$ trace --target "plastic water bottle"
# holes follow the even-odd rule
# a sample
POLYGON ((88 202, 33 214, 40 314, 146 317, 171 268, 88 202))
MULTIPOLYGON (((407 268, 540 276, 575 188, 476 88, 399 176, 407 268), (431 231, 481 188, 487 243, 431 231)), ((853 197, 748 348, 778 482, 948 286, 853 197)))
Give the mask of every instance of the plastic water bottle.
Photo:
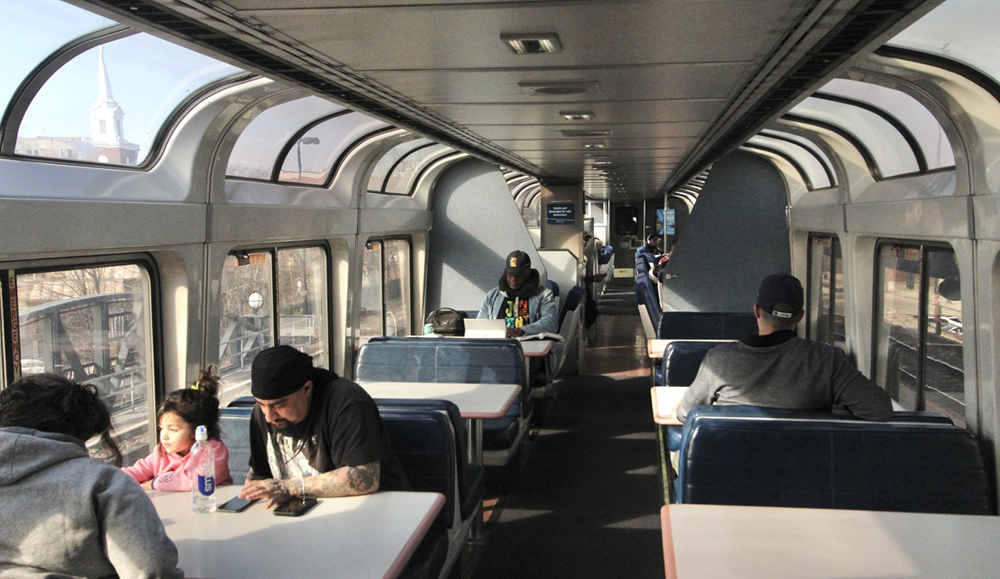
POLYGON ((192 497, 192 508, 194 513, 210 513, 216 510, 214 460, 214 450, 207 440, 207 431, 204 425, 196 427, 195 443, 191 450, 190 462, 194 478, 191 491, 192 497))

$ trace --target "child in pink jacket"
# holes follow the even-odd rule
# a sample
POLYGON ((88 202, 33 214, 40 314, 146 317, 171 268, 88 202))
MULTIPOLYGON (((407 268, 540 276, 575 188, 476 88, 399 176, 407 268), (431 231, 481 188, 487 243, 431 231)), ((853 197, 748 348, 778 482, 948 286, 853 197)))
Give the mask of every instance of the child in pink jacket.
POLYGON ((201 371, 198 380, 189 388, 172 392, 165 399, 158 409, 157 417, 160 434, 160 442, 149 456, 122 470, 133 478, 146 490, 190 491, 194 476, 189 467, 190 451, 194 443, 196 426, 203 425, 207 428, 209 443, 214 448, 216 485, 227 485, 233 482, 228 466, 228 449, 220 439, 219 423, 219 378, 214 368, 201 371))

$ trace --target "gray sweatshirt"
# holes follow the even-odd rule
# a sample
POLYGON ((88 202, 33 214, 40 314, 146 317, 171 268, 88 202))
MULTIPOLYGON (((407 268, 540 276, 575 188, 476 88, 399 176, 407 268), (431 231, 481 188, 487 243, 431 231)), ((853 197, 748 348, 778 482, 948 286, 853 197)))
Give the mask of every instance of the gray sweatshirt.
POLYGON ((891 400, 884 390, 860 373, 839 350, 828 345, 798 338, 788 331, 755 338, 757 343, 770 344, 757 347, 741 342, 728 343, 715 347, 706 354, 695 379, 685 395, 677 411, 677 418, 683 422, 695 406, 713 404, 740 404, 774 408, 808 410, 829 410, 836 406, 843 406, 859 419, 888 421, 892 411, 891 400))
POLYGON ((25 577, 78 577, 167 578, 184 577, 178 567, 177 549, 166 535, 162 522, 148 497, 133 479, 119 469, 90 458, 82 441, 69 436, 16 427, 0 428, 0 578, 25 577))

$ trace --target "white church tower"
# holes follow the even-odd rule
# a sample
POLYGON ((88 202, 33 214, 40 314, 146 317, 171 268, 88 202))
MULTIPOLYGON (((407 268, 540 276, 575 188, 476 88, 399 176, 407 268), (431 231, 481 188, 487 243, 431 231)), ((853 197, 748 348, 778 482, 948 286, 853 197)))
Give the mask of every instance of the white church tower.
POLYGON ((114 99, 110 81, 103 54, 103 45, 98 50, 98 98, 90 108, 91 128, 91 144, 96 148, 101 150, 97 160, 103 162, 109 162, 117 164, 134 165, 138 154, 138 146, 127 141, 124 136, 123 119, 125 113, 114 99))
POLYGON ((103 45, 98 50, 98 98, 90 108, 91 124, 91 142, 97 146, 118 146, 125 143, 123 127, 124 112, 113 97, 111 85, 103 55, 103 45))

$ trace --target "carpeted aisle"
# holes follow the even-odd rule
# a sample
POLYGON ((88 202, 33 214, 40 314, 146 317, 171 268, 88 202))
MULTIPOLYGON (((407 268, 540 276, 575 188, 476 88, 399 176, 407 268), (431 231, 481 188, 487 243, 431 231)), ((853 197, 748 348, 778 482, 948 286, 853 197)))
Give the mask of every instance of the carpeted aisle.
POLYGON ((664 577, 659 515, 662 494, 658 484, 657 447, 652 422, 644 340, 636 339, 640 329, 633 296, 630 315, 609 315, 602 306, 595 340, 589 346, 585 367, 562 387, 533 443, 523 468, 504 501, 497 524, 490 523, 491 535, 472 576, 479 578, 517 578, 664 577))

